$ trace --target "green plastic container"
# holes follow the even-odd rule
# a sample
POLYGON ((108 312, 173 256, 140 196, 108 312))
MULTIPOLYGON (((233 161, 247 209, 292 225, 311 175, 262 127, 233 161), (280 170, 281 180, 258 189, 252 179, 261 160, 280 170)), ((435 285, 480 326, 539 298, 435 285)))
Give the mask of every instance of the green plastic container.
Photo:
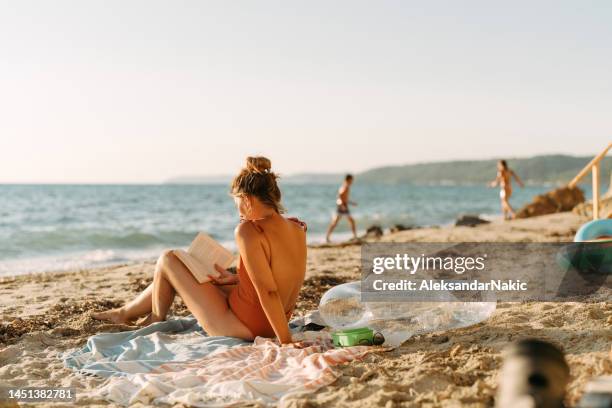
POLYGON ((376 333, 371 329, 365 327, 363 328, 359 328, 339 331, 332 333, 332 338, 334 346, 339 347, 347 347, 361 345, 379 345, 384 343, 384 338, 381 333, 376 333))

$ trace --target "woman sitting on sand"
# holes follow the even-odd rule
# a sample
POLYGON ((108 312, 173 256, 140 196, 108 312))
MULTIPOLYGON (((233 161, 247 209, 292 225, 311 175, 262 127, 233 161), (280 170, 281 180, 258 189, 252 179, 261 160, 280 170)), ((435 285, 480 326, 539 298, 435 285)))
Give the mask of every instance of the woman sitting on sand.
POLYGON ((524 187, 523 183, 513 170, 509 169, 506 160, 499 160, 497 166, 497 174, 496 179, 489 184, 491 187, 500 186, 500 200, 504 219, 511 219, 515 218, 515 213, 509 202, 510 197, 512 194, 511 178, 514 177, 520 186, 524 187))
POLYGON ((146 315, 140 324, 145 325, 164 320, 176 294, 180 296, 206 332, 213 336, 230 336, 251 340, 257 336, 272 337, 276 336, 282 344, 293 342, 287 322, 293 311, 304 278, 306 266, 306 226, 300 220, 282 217, 281 194, 269 160, 263 157, 248 157, 245 166, 233 180, 231 189, 240 217, 240 222, 234 231, 239 254, 237 275, 215 266, 222 275, 212 282, 200 284, 171 250, 164 252, 159 258, 155 268, 153 283, 146 288, 138 297, 120 308, 94 314, 95 319, 124 323, 146 315))

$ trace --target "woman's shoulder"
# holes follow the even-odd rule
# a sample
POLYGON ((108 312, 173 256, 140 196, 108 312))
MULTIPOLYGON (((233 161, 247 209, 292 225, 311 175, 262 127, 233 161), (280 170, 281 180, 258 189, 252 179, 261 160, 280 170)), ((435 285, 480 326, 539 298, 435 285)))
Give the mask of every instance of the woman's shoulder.
POLYGON ((272 230, 278 228, 272 223, 281 221, 294 227, 300 231, 305 233, 307 229, 306 223, 295 217, 280 217, 275 221, 269 220, 256 222, 252 221, 243 221, 235 228, 234 235, 237 240, 250 240, 257 237, 262 237, 264 234, 264 230, 268 228, 272 230), (270 224, 266 226, 266 221, 270 223, 270 224))
POLYGON ((261 227, 253 222, 249 221, 242 221, 235 227, 234 234, 236 239, 249 239, 260 235, 261 231, 261 227))
POLYGON ((296 217, 286 217, 285 219, 291 222, 295 225, 298 226, 305 232, 307 231, 307 224, 303 221, 299 219, 296 217))

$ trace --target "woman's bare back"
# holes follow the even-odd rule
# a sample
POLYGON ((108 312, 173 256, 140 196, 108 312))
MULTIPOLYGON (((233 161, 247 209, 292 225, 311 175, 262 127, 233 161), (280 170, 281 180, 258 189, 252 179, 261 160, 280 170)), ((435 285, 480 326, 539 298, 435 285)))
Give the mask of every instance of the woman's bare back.
POLYGON ((305 225, 294 219, 287 219, 279 215, 275 215, 266 219, 255 221, 267 239, 263 239, 264 251, 269 262, 273 277, 276 283, 281 300, 286 311, 292 310, 295 305, 305 275, 307 254, 305 225))

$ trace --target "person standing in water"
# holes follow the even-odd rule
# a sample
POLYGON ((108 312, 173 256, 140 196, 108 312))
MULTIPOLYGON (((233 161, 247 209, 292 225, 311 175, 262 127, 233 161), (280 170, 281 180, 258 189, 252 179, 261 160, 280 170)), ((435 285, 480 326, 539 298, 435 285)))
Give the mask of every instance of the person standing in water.
POLYGON ((512 194, 511 178, 513 177, 521 187, 525 187, 522 181, 513 170, 509 169, 506 160, 499 160, 497 164, 497 174, 496 179, 489 184, 490 187, 500 186, 500 200, 504 219, 515 219, 515 213, 509 202, 509 200, 512 194))
POLYGON ((349 200, 350 188, 353 182, 353 177, 351 174, 347 174, 343 183, 339 189, 336 204, 336 213, 328 228, 326 236, 326 242, 330 242, 330 236, 342 216, 346 216, 351 227, 354 239, 357 239, 356 228, 355 222, 350 213, 349 204, 357 206, 357 203, 349 200))

